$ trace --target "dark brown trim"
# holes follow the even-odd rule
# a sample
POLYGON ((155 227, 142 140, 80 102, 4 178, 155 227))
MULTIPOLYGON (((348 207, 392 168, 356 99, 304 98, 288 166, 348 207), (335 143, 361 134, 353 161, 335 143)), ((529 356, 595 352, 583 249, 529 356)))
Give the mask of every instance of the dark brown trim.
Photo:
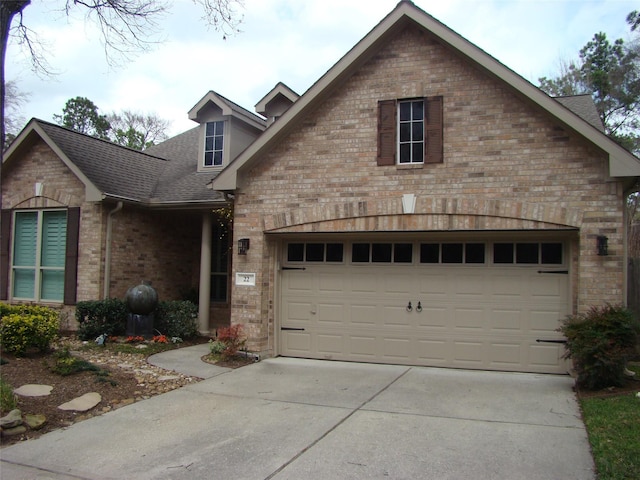
POLYGON ((443 96, 436 96, 425 98, 425 163, 429 164, 434 163, 443 163, 443 96))
POLYGON ((64 292, 64 304, 69 305, 75 305, 77 302, 77 277, 78 255, 80 212, 80 207, 73 207, 68 209, 67 214, 67 227, 66 246, 65 269, 64 292))
POLYGON ((396 100, 384 100, 378 102, 378 142, 377 165, 382 166, 388 166, 395 165, 396 157, 396 100))
POLYGON ((3 209, 0 214, 0 300, 8 300, 9 296, 10 247, 12 212, 10 209, 3 209))

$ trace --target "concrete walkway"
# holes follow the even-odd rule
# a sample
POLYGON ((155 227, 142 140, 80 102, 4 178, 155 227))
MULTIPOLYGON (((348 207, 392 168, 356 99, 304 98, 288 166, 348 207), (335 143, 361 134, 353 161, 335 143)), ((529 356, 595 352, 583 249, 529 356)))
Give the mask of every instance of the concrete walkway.
MULTIPOLYGON (((275 358, 234 370, 211 367, 206 380, 117 410, 0 451, 2 479, 300 479, 528 479, 594 479, 593 466, 586 434, 572 390, 572 378, 561 376, 487 372, 275 358)), ((201 368, 199 347, 188 347, 177 357, 181 368, 201 368), (185 358, 193 348, 192 364, 185 358)), ((169 352, 151 359, 157 365, 168 366, 169 352)))

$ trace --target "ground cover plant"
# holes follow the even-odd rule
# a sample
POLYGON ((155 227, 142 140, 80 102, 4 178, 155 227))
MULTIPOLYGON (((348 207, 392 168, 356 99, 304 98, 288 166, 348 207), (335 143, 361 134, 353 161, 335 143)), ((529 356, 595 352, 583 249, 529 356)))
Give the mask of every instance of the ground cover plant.
POLYGON ((597 473, 598 480, 628 480, 640 478, 640 399, 639 395, 640 389, 640 366, 628 366, 632 371, 636 372, 636 377, 628 377, 623 387, 606 388, 600 391, 578 392, 579 399, 584 421, 588 434, 597 473))

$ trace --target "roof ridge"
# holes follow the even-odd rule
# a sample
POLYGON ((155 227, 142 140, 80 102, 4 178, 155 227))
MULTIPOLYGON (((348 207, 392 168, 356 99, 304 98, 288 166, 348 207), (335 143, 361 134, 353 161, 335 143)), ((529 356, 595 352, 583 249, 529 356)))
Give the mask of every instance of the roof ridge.
POLYGON ((32 121, 52 127, 56 128, 93 140, 105 143, 111 146, 126 150, 140 154, 150 157, 159 159, 165 161, 169 161, 168 159, 161 157, 149 154, 142 150, 138 150, 133 148, 121 145, 109 140, 93 136, 86 133, 80 132, 71 128, 33 117, 30 122, 27 123, 27 126, 32 121))

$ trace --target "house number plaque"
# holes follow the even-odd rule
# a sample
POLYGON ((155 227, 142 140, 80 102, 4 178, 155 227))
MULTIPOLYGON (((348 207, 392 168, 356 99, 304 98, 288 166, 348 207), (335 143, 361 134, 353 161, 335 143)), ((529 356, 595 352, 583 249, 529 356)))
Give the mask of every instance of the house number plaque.
POLYGON ((236 285, 243 286, 256 286, 256 273, 242 273, 236 272, 236 285))

